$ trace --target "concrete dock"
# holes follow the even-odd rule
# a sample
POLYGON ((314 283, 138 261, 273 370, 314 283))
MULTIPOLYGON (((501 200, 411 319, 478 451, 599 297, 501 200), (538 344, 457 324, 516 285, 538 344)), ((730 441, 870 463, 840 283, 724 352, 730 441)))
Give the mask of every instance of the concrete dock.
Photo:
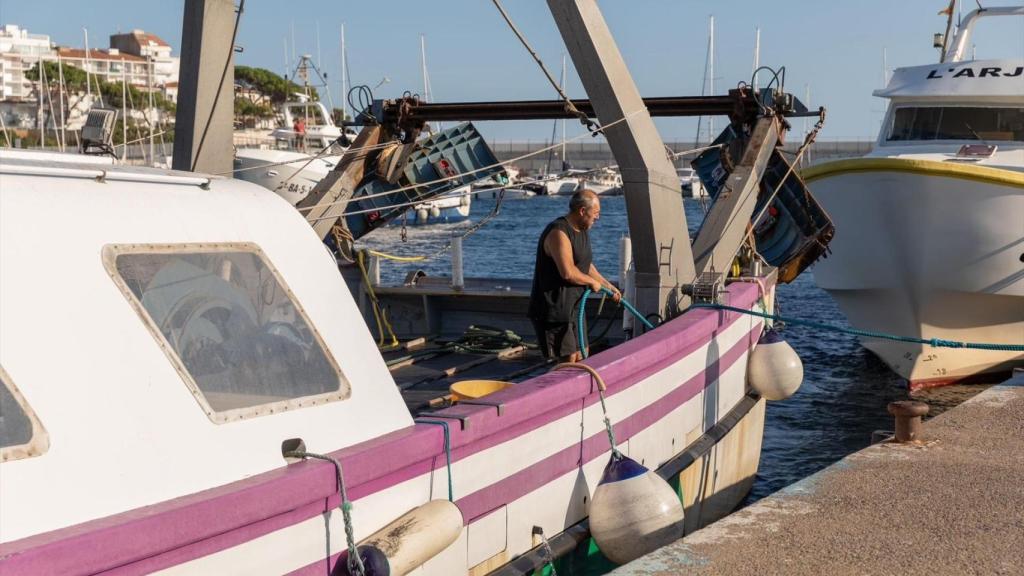
POLYGON ((614 571, 615 575, 740 574, 830 575, 865 574, 920 575, 971 574, 1024 574, 1024 371, 1017 371, 1013 378, 924 423, 921 444, 879 443, 853 454, 827 468, 720 521, 614 571))

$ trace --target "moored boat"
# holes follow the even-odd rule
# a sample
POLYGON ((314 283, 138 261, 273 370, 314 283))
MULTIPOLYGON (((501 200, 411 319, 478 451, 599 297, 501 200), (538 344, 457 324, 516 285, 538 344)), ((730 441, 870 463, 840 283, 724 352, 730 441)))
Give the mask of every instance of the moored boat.
MULTIPOLYGON (((346 515, 337 513, 338 487, 331 463, 288 461, 298 443, 341 462, 357 542, 434 499, 453 500, 463 523, 436 555, 421 559, 424 574, 479 573, 502 565, 535 547, 534 525, 553 536, 582 520, 610 451, 595 388, 588 374, 562 370, 531 379, 488 397, 489 405, 459 405, 427 414, 410 414, 332 260, 300 214, 271 192, 244 182, 189 173, 0 158, 3 286, 0 295, 4 411, 23 417, 5 428, 0 496, 0 565, 7 574, 101 572, 144 573, 167 569, 199 573, 321 571, 345 549, 346 515), (75 243, 49 233, 29 216, 45 209, 52 223, 75 227, 75 243), (74 270, 77 298, 61 298, 68 272, 74 270), (40 268, 40 259, 63 263, 40 268)), ((699 309, 591 358, 589 364, 603 376, 620 450, 652 467, 675 461, 687 446, 713 438, 711 452, 673 474, 686 488, 687 526, 698 526, 729 511, 745 493, 757 468, 764 404, 746 391, 746 361, 762 329, 759 318, 699 309)), ((756 284, 736 283, 728 288, 731 304, 755 308, 763 295, 756 284)))
MULTIPOLYGON (((964 58, 976 22, 984 16, 1024 17, 1024 7, 992 7, 967 14, 957 34, 949 38, 942 63, 896 69, 887 87, 874 93, 891 101, 873 152, 864 157, 820 164, 803 171, 803 176, 833 218, 839 231, 831 247, 833 254, 815 267, 815 281, 833 296, 852 325, 862 329, 909 337, 998 345, 1024 345, 1024 276, 1021 272, 1021 243, 1024 239, 1024 60, 968 60, 964 58)), ((912 389, 986 377, 1024 363, 1024 354, 1014 350, 950 348, 878 338, 862 338, 860 342, 910 383, 912 389)))

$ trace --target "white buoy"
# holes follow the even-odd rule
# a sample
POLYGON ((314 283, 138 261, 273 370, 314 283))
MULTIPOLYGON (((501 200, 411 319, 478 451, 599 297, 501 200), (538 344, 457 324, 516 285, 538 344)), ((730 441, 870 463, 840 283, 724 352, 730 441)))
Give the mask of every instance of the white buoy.
MULTIPOLYGON (((455 504, 446 500, 432 500, 402 515, 357 545, 366 570, 366 576, 405 576, 444 550, 457 540, 463 529, 463 515, 455 504)), ((351 576, 347 563, 347 554, 343 553, 332 573, 341 576, 351 576)))
POLYGON ((430 216, 434 218, 439 218, 441 214, 441 209, 437 206, 432 206, 430 209, 430 216))
POLYGON ((747 371, 747 377, 751 386, 766 399, 774 401, 787 399, 798 390, 803 380, 803 367, 800 358, 788 343, 774 330, 768 330, 762 336, 750 355, 747 371))
POLYGON ((592 498, 589 514, 589 522, 591 533, 602 553, 615 563, 624 564, 683 537, 683 507, 674 489, 662 478, 628 457, 613 455, 592 498))
POLYGON ((416 219, 417 223, 421 224, 425 224, 427 222, 429 214, 428 210, 424 208, 416 210, 416 219))

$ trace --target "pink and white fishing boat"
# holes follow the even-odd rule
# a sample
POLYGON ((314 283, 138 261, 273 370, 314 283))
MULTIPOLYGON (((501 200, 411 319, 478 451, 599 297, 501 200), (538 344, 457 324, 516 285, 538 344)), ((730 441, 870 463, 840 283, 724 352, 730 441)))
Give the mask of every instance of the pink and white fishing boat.
MULTIPOLYGON (((691 531, 730 512, 748 492, 758 467, 766 401, 749 386, 764 366, 761 318, 712 308, 681 311, 688 299, 702 297, 746 310, 772 311, 776 269, 745 259, 742 278, 704 280, 716 260, 731 263, 746 235, 764 171, 783 126, 775 114, 793 113, 790 98, 768 116, 748 91, 736 90, 710 103, 751 129, 727 183, 737 192, 714 204, 691 252, 678 194, 670 165, 647 113, 625 112, 604 122, 614 150, 636 145, 630 175, 652 165, 649 178, 625 182, 631 226, 653 215, 653 232, 634 236, 631 295, 667 319, 643 335, 619 330, 584 363, 591 370, 542 370, 483 398, 424 403, 424 391, 397 379, 399 362, 387 362, 367 324, 367 302, 391 301, 394 324, 412 350, 416 328, 435 335, 466 319, 466 312, 510 317, 526 302, 512 286, 440 285, 416 274, 406 285, 389 289, 340 269, 317 227, 279 195, 253 183, 198 173, 115 166, 96 157, 0 152, 0 529, 0 571, 5 575, 70 574, 528 574, 557 558, 596 555, 586 521, 613 448, 662 477, 677 491, 685 516, 659 537, 691 531)), ((591 34, 595 42, 566 44, 619 76, 586 77, 587 82, 613 84, 619 104, 641 112, 644 108, 595 5, 551 2, 563 33, 591 34), (611 46, 600 53, 586 53, 587 46, 611 46)), ((231 1, 186 2, 186 31, 196 21, 209 42, 224 41, 211 22, 230 24, 236 18, 231 1)), ((178 118, 178 139, 207 132, 178 118)), ((220 59, 202 69, 231 86, 220 59)), ((600 114, 618 113, 609 99, 594 103, 600 114)), ((186 77, 202 86, 203 72, 198 72, 186 77)), ((617 515, 605 508, 602 523, 617 515)), ((651 548, 637 535, 637 549, 651 548)))
MULTIPOLYGON (((0 317, 3 414, 0 496, 0 569, 5 574, 185 573, 325 573, 346 545, 333 465, 316 461, 287 463, 281 443, 301 438, 308 450, 332 455, 343 465, 355 539, 361 541, 400 516, 450 494, 462 520, 452 542, 422 564, 421 574, 487 573, 528 552, 538 544, 534 525, 552 538, 586 518, 588 502, 609 456, 598 396, 588 373, 557 370, 486 397, 494 406, 458 405, 418 419, 410 414, 336 266, 304 219, 286 202, 264 188, 240 181, 182 173, 0 157, 0 317)), ((685 496, 687 526, 695 527, 730 510, 747 491, 757 469, 765 403, 746 391, 746 363, 763 327, 759 318, 699 309, 587 360, 608 383, 607 405, 622 452, 653 469, 681 461, 687 464, 671 475, 685 496), (712 444, 694 460, 686 455, 702 442, 712 444)), ((757 284, 730 284, 726 299, 733 305, 754 309, 760 296, 757 284)))

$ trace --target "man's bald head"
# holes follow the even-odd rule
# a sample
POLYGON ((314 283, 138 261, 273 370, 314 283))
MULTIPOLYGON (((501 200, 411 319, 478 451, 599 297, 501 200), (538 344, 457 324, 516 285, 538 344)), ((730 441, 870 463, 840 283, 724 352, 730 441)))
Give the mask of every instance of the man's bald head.
POLYGON ((569 217, 572 224, 579 229, 584 230, 589 230, 599 218, 600 214, 600 202, 598 196, 594 191, 587 189, 583 189, 574 193, 570 200, 569 207, 569 217))
POLYGON ((569 212, 576 213, 581 208, 591 208, 599 202, 597 193, 589 189, 584 189, 576 192, 571 197, 569 205, 569 212))

